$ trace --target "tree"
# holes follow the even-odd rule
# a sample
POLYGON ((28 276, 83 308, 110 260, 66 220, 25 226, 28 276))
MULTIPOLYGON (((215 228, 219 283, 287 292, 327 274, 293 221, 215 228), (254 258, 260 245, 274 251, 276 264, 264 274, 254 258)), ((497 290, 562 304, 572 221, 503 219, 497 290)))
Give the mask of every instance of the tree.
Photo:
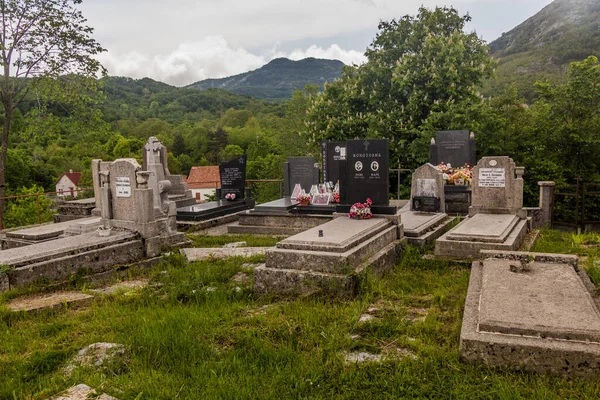
POLYGON ((416 17, 406 15, 400 19, 379 23, 379 32, 365 54, 368 60, 364 65, 345 67, 339 80, 326 86, 322 95, 317 96, 309 109, 304 134, 308 141, 318 144, 323 140, 343 140, 356 137, 372 137, 389 138, 394 160, 398 160, 403 167, 413 167, 426 160, 426 153, 423 149, 435 130, 446 128, 427 125, 429 117, 433 114, 447 113, 456 110, 457 105, 468 105, 482 100, 476 90, 486 78, 492 76, 494 63, 489 56, 483 41, 474 33, 463 33, 464 26, 471 18, 467 15, 461 17, 454 8, 439 7, 432 11, 421 7, 416 17))
MULTIPOLYGON (((0 0, 0 63, 3 69, 3 75, 0 80, 0 100, 4 113, 4 121, 1 141, 0 162, 0 199, 5 195, 7 149, 14 111, 30 95, 36 92, 37 87, 42 81, 64 79, 69 76, 76 82, 78 77, 95 77, 98 72, 106 72, 99 62, 91 56, 105 51, 91 36, 93 29, 87 26, 85 18, 74 6, 82 0, 0 0)), ((0 200, 0 229, 2 228, 4 202, 0 200)))

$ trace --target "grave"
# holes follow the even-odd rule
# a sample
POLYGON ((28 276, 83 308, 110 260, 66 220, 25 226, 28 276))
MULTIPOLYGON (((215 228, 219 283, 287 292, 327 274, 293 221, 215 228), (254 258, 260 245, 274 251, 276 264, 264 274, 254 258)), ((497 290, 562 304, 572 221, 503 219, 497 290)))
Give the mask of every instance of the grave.
POLYGON ((94 160, 94 181, 98 183, 99 189, 96 204, 100 208, 102 233, 109 233, 101 237, 97 231, 87 232, 98 221, 74 221, 75 231, 82 234, 0 251, 0 263, 8 269, 8 273, 0 272, 0 291, 27 285, 36 281, 64 281, 84 270, 87 274, 100 273, 113 270, 115 265, 125 265, 147 258, 155 257, 159 255, 163 246, 177 246, 188 242, 184 234, 176 231, 175 222, 175 202, 168 200, 168 193, 172 185, 170 181, 165 179, 154 183, 155 187, 149 187, 149 178, 154 172, 144 171, 135 159, 119 159, 106 163, 99 160, 94 160))
POLYGON ((439 256, 448 256, 460 258, 477 258, 480 250, 518 250, 523 242, 528 229, 527 213, 523 206, 523 168, 516 167, 512 159, 506 156, 486 157, 481 159, 473 170, 473 194, 472 205, 469 209, 469 217, 442 236, 436 241, 435 254, 439 256))
POLYGON ((160 180, 167 180, 172 183, 168 196, 168 200, 175 202, 176 208, 192 205, 196 203, 196 201, 188 187, 183 175, 172 175, 168 168, 168 155, 167 148, 155 137, 150 137, 143 148, 143 156, 142 167, 144 171, 151 171, 155 174, 150 175, 149 180, 149 185, 154 188, 160 180))
POLYGON ((350 296, 356 294, 362 274, 369 270, 378 275, 394 265, 398 258, 402 241, 402 225, 398 215, 385 218, 375 218, 363 220, 357 220, 341 216, 331 221, 280 241, 275 248, 267 249, 265 265, 256 268, 254 287, 257 293, 266 293, 293 294, 320 291, 333 294, 350 296))
MULTIPOLYGON (((441 163, 450 164, 454 167, 460 167, 466 164, 472 166, 476 164, 476 142, 473 134, 466 130, 458 131, 442 131, 436 132, 436 138, 432 140, 430 147, 430 161, 433 165, 437 165, 441 163)), ((453 185, 446 185, 445 188, 446 207, 444 211, 451 214, 457 214, 466 215, 471 202, 471 191, 469 186, 453 185)))
POLYGON ((300 184, 301 188, 304 189, 307 194, 313 185, 319 184, 319 168, 314 157, 290 157, 287 162, 284 163, 284 197, 291 197, 295 184, 300 184))
POLYGON ((514 252, 481 251, 482 261, 473 262, 464 313, 460 342, 460 358, 467 363, 482 363, 494 367, 504 367, 532 372, 572 376, 597 377, 600 372, 600 312, 594 286, 584 271, 577 267, 577 256, 570 255, 514 252))
POLYGON ((273 201, 257 205, 253 209, 240 213, 238 221, 228 225, 227 232, 233 234, 247 234, 292 235, 321 224, 332 219, 332 215, 336 207, 332 205, 326 206, 299 206, 295 199, 297 194, 303 189, 307 194, 314 185, 319 185, 319 169, 314 157, 291 157, 284 164, 284 197, 273 201))
POLYGON ((75 221, 69 220, 64 222, 44 224, 25 228, 6 231, 2 244, 2 249, 8 249, 25 246, 57 239, 62 237, 75 235, 91 231, 97 229, 101 224, 101 219, 98 217, 88 217, 75 221), (80 229, 78 231, 75 227, 86 226, 89 228, 84 231, 80 229))
POLYGON ((444 183, 441 172, 431 164, 427 163, 416 169, 412 176, 411 197, 410 202, 400 210, 404 231, 408 243, 421 247, 433 243, 436 239, 442 235, 454 219, 450 217, 443 211, 445 202, 444 195, 444 183))
POLYGON ((368 197, 373 201, 371 208, 374 214, 389 215, 395 215, 398 207, 390 206, 389 195, 389 139, 364 139, 362 140, 348 140, 346 148, 346 169, 340 185, 340 204, 335 211, 339 213, 347 213, 353 203, 364 203, 368 197))
POLYGON ((220 174, 221 188, 217 190, 217 200, 180 208, 177 209, 177 214, 178 226, 192 225, 200 229, 232 221, 232 215, 248 209, 254 207, 255 201, 250 198, 246 198, 245 182, 246 168, 246 154, 231 160, 222 162, 219 168, 220 174), (230 199, 231 195, 235 196, 230 199))

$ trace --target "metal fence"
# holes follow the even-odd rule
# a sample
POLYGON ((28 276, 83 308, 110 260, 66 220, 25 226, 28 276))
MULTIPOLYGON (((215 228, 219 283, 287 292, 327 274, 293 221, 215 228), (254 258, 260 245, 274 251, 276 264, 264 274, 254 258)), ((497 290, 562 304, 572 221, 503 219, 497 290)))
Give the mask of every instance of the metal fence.
POLYGON ((585 182, 580 178, 576 178, 574 185, 565 185, 557 187, 554 193, 554 206, 552 218, 552 227, 558 229, 568 229, 580 232, 592 231, 596 231, 600 229, 600 183, 590 182, 585 182))

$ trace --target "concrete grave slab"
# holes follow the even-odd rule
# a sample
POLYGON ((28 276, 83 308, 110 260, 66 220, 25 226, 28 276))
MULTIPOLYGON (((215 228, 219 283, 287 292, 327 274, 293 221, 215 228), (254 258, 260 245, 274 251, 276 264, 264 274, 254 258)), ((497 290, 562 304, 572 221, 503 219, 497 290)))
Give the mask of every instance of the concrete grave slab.
POLYGON ((448 240, 479 241, 493 243, 503 243, 520 220, 517 216, 508 214, 477 214, 458 225, 452 233, 448 235, 448 240))
POLYGON ((600 314, 597 301, 590 290, 593 286, 584 272, 577 268, 576 256, 512 252, 487 252, 483 253, 486 260, 473 262, 461 333, 460 354, 462 360, 471 363, 482 362, 490 366, 499 366, 534 372, 582 376, 597 376, 600 372, 600 314), (521 272, 511 272, 511 264, 525 261, 533 258, 521 272))
POLYGON ((262 293, 271 292, 283 294, 295 294, 316 291, 323 291, 329 294, 346 295, 353 295, 358 287, 360 274, 369 268, 376 275, 380 275, 396 262, 403 243, 401 239, 402 225, 395 225, 391 220, 384 218, 376 218, 368 220, 352 220, 341 217, 279 242, 276 247, 266 251, 266 265, 255 268, 255 291, 262 293), (321 230, 324 236, 318 235, 321 230))
POLYGON ((475 259, 479 257, 480 251, 487 250, 515 251, 519 249, 527 233, 528 227, 528 220, 519 220, 515 226, 505 238, 504 242, 490 241, 478 241, 471 238, 466 238, 466 240, 460 240, 460 236, 456 236, 451 241, 449 237, 471 218, 467 218, 462 222, 437 239, 435 243, 435 256, 450 257, 457 259, 466 259, 468 258, 475 259))
POLYGON ((444 213, 427 213, 408 211, 401 213, 402 222, 404 226, 404 231, 406 236, 417 237, 423 234, 443 221, 448 216, 444 213))
POLYGON ((325 224, 310 229, 283 240, 277 244, 277 248, 303 250, 325 250, 331 252, 342 253, 355 246, 359 242, 379 232, 389 225, 388 221, 384 219, 355 220, 348 218, 337 218, 325 224))

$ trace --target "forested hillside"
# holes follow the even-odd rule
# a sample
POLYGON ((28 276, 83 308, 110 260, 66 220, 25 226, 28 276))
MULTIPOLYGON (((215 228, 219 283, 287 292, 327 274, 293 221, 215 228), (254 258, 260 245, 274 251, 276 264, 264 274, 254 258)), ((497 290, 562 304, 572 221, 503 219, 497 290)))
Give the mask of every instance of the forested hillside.
POLYGON ((569 63, 583 59, 591 55, 600 55, 600 2, 596 0, 555 0, 535 15, 513 29, 503 34, 489 45, 491 55, 498 61, 497 78, 486 82, 483 93, 488 96, 499 94, 507 83, 516 83, 519 92, 529 103, 538 97, 534 89, 534 83, 539 80, 548 80, 555 83, 564 82, 569 63))
POLYGON ((279 58, 273 60, 259 69, 244 73, 220 79, 208 79, 191 84, 187 87, 200 89, 217 88, 224 89, 235 93, 247 95, 257 98, 275 100, 289 99, 295 90, 302 89, 307 85, 318 85, 321 89, 326 82, 332 82, 340 76, 344 64, 337 60, 332 60, 309 58, 297 61, 293 61, 286 58, 279 58))

